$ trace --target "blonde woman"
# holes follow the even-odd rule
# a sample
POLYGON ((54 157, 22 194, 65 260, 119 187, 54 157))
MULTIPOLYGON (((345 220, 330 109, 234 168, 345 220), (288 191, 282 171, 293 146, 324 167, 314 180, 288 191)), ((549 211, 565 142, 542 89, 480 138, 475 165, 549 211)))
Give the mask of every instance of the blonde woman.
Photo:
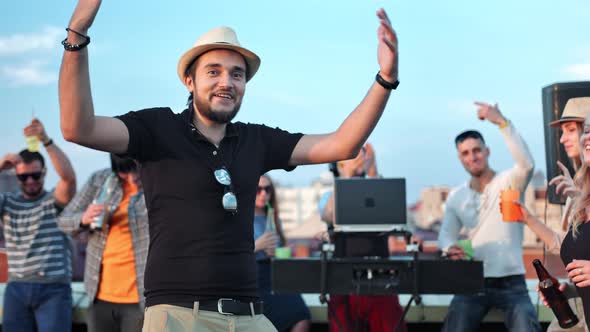
MULTIPOLYGON (((572 161, 575 169, 581 168, 577 174, 576 184, 565 166, 558 161, 558 165, 564 174, 553 178, 550 183, 556 185, 556 192, 567 197, 562 219, 562 230, 554 231, 533 215, 525 208, 521 206, 523 213, 523 221, 535 233, 539 236, 549 250, 553 252, 560 252, 565 265, 574 259, 570 257, 571 253, 566 256, 570 259, 564 260, 564 243, 569 243, 572 233, 566 233, 569 229, 577 232, 577 226, 580 222, 575 220, 588 220, 580 209, 583 202, 579 200, 580 196, 580 187, 586 178, 590 179, 585 173, 588 167, 582 160, 590 160, 590 156, 581 159, 583 147, 580 143, 580 136, 583 132, 584 119, 590 112, 590 97, 581 97, 568 100, 561 119, 549 124, 554 127, 559 126, 562 132, 560 139, 568 156, 572 161), (574 221, 570 227, 570 221, 574 221), (569 242, 564 242, 566 238, 569 242)), ((585 316, 580 299, 575 293, 573 285, 563 284, 560 288, 575 297, 570 300, 570 305, 580 319, 580 323, 566 331, 588 331, 584 321, 585 316)), ((547 329, 552 332, 564 331, 557 323, 555 318, 547 329)), ((579 270, 568 273, 574 277, 579 270)), ((569 271, 577 267, 569 267, 565 267, 569 271)))

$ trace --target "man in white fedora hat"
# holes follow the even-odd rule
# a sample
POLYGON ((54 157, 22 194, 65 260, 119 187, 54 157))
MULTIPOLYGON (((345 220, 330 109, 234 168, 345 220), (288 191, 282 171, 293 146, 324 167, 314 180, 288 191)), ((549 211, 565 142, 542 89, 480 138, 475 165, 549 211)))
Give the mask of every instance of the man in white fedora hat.
POLYGON ((357 155, 383 112, 392 89, 397 87, 398 66, 397 37, 384 10, 379 10, 378 49, 379 72, 364 99, 334 132, 322 135, 294 134, 260 125, 231 122, 241 104, 247 82, 254 76, 260 64, 259 56, 240 45, 234 31, 226 27, 216 28, 204 34, 181 58, 178 65, 178 76, 192 96, 188 109, 177 115, 168 108, 156 108, 132 112, 114 118, 95 116, 91 97, 87 48, 90 38, 86 35, 100 7, 100 0, 79 0, 67 30, 68 34, 62 43, 65 49, 59 82, 59 93, 62 131, 66 140, 95 149, 132 157, 139 162, 150 222, 150 245, 145 274, 146 311, 143 331, 276 331, 263 314, 257 293, 252 219, 259 176, 273 169, 291 170, 298 165, 325 163, 352 158, 357 155))

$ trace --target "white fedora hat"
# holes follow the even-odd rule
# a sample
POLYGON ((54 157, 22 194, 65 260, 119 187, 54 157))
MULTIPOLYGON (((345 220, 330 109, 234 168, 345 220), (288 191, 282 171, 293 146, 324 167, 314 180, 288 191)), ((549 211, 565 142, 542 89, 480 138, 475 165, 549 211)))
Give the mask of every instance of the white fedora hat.
POLYGON ((193 47, 183 54, 178 63, 178 76, 183 83, 189 67, 195 60, 199 56, 208 51, 216 49, 227 49, 235 51, 241 54, 244 58, 247 66, 246 71, 246 81, 249 81, 257 71, 260 65, 260 58, 254 53, 245 48, 241 47, 234 30, 228 27, 219 27, 211 30, 202 35, 195 43, 193 47))
POLYGON ((567 101, 560 119, 549 123, 550 126, 555 127, 560 125, 565 122, 583 122, 587 114, 590 113, 590 97, 577 97, 575 98, 571 98, 567 101))

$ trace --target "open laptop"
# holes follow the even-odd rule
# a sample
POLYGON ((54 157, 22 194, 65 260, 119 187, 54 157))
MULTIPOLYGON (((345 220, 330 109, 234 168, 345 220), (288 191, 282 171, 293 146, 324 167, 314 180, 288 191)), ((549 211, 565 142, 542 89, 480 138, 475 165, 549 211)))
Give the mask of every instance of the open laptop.
POLYGON ((406 184, 404 178, 353 178, 349 179, 335 179, 335 220, 334 225, 335 231, 348 232, 383 232, 395 230, 405 230, 407 225, 406 204, 406 184))

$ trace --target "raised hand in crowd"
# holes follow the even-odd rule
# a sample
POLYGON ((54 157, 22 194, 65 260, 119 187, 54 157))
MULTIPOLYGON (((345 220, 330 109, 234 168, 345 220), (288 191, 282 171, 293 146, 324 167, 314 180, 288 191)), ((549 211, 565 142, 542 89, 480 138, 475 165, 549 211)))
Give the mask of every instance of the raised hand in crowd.
POLYGON ((473 103, 478 106, 477 113, 480 120, 487 120, 494 124, 499 126, 503 124, 507 121, 498 108, 498 104, 493 105, 486 103, 478 102, 473 103))
POLYGON ((22 158, 17 154, 9 153, 4 156, 0 161, 0 171, 2 171, 10 169, 15 167, 18 163, 22 162, 22 158))
POLYGON ((384 9, 377 10, 377 15, 380 21, 380 25, 378 31, 379 42, 378 49, 378 62, 380 66, 380 74, 386 81, 391 82, 397 81, 398 77, 398 42, 396 34, 391 25, 391 23, 384 9))
POLYGON ((558 166, 561 170, 563 174, 555 177, 549 182, 549 185, 556 185, 555 190, 558 195, 562 195, 567 197, 574 198, 580 194, 580 190, 576 187, 568 169, 558 160, 557 163, 558 166))
POLYGON ((48 136, 42 123, 36 118, 34 118, 29 125, 24 128, 22 133, 26 136, 36 136, 43 144, 47 144, 50 140, 48 136))

